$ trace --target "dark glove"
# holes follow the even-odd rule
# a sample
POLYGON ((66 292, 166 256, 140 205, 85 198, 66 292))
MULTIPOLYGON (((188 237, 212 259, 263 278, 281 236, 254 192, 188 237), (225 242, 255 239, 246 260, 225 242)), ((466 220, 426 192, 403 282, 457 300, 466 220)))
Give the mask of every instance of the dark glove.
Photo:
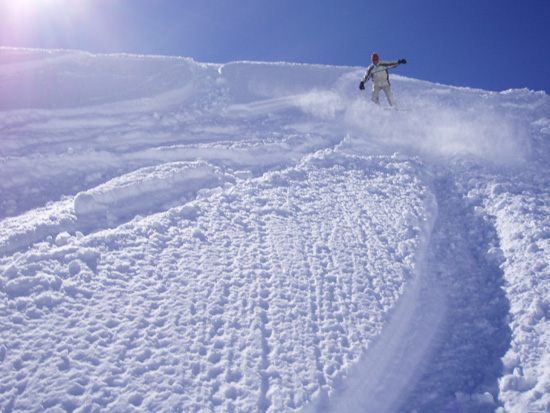
POLYGON ((397 61, 399 62, 397 63, 401 64, 405 64, 407 63, 406 59, 401 59, 397 61))
POLYGON ((365 88, 364 83, 365 82, 361 81, 359 87, 360 90, 364 90, 365 88))

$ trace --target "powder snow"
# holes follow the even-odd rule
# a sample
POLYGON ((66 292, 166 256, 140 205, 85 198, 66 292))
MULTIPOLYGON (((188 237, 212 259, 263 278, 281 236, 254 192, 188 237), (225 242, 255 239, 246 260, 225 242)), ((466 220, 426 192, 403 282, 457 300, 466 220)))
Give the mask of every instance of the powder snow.
POLYGON ((357 88, 364 68, 253 62, 206 64, 179 57, 92 54, 78 51, 0 48, 0 407, 1 411, 370 412, 505 412, 550 411, 550 100, 544 92, 513 90, 498 93, 436 84, 394 75, 391 84, 401 111, 383 110, 357 88))

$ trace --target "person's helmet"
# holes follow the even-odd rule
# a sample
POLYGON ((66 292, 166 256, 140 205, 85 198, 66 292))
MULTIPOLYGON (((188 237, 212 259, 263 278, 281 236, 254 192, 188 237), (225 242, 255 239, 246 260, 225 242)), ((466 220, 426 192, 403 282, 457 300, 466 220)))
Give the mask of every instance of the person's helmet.
POLYGON ((378 57, 377 53, 373 53, 371 57, 372 62, 373 61, 375 61, 379 60, 379 55, 378 57))

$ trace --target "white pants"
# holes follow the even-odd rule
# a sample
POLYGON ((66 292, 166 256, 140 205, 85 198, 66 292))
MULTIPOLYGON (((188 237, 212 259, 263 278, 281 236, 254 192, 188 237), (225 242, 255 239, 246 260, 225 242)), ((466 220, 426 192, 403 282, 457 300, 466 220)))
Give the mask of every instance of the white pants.
POLYGON ((391 107, 397 107, 390 85, 382 86, 377 86, 373 84, 372 99, 374 103, 379 104, 379 98, 380 90, 383 90, 389 103, 391 107))

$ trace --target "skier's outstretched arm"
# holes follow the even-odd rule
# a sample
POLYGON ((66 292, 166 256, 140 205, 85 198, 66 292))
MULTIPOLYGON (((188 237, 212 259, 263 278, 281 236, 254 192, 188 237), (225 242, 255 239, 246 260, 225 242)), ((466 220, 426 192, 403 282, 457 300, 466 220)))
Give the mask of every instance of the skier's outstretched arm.
POLYGON ((384 69, 385 70, 394 68, 400 65, 401 64, 405 64, 407 63, 406 59, 400 59, 396 61, 381 62, 379 63, 379 67, 384 69))

